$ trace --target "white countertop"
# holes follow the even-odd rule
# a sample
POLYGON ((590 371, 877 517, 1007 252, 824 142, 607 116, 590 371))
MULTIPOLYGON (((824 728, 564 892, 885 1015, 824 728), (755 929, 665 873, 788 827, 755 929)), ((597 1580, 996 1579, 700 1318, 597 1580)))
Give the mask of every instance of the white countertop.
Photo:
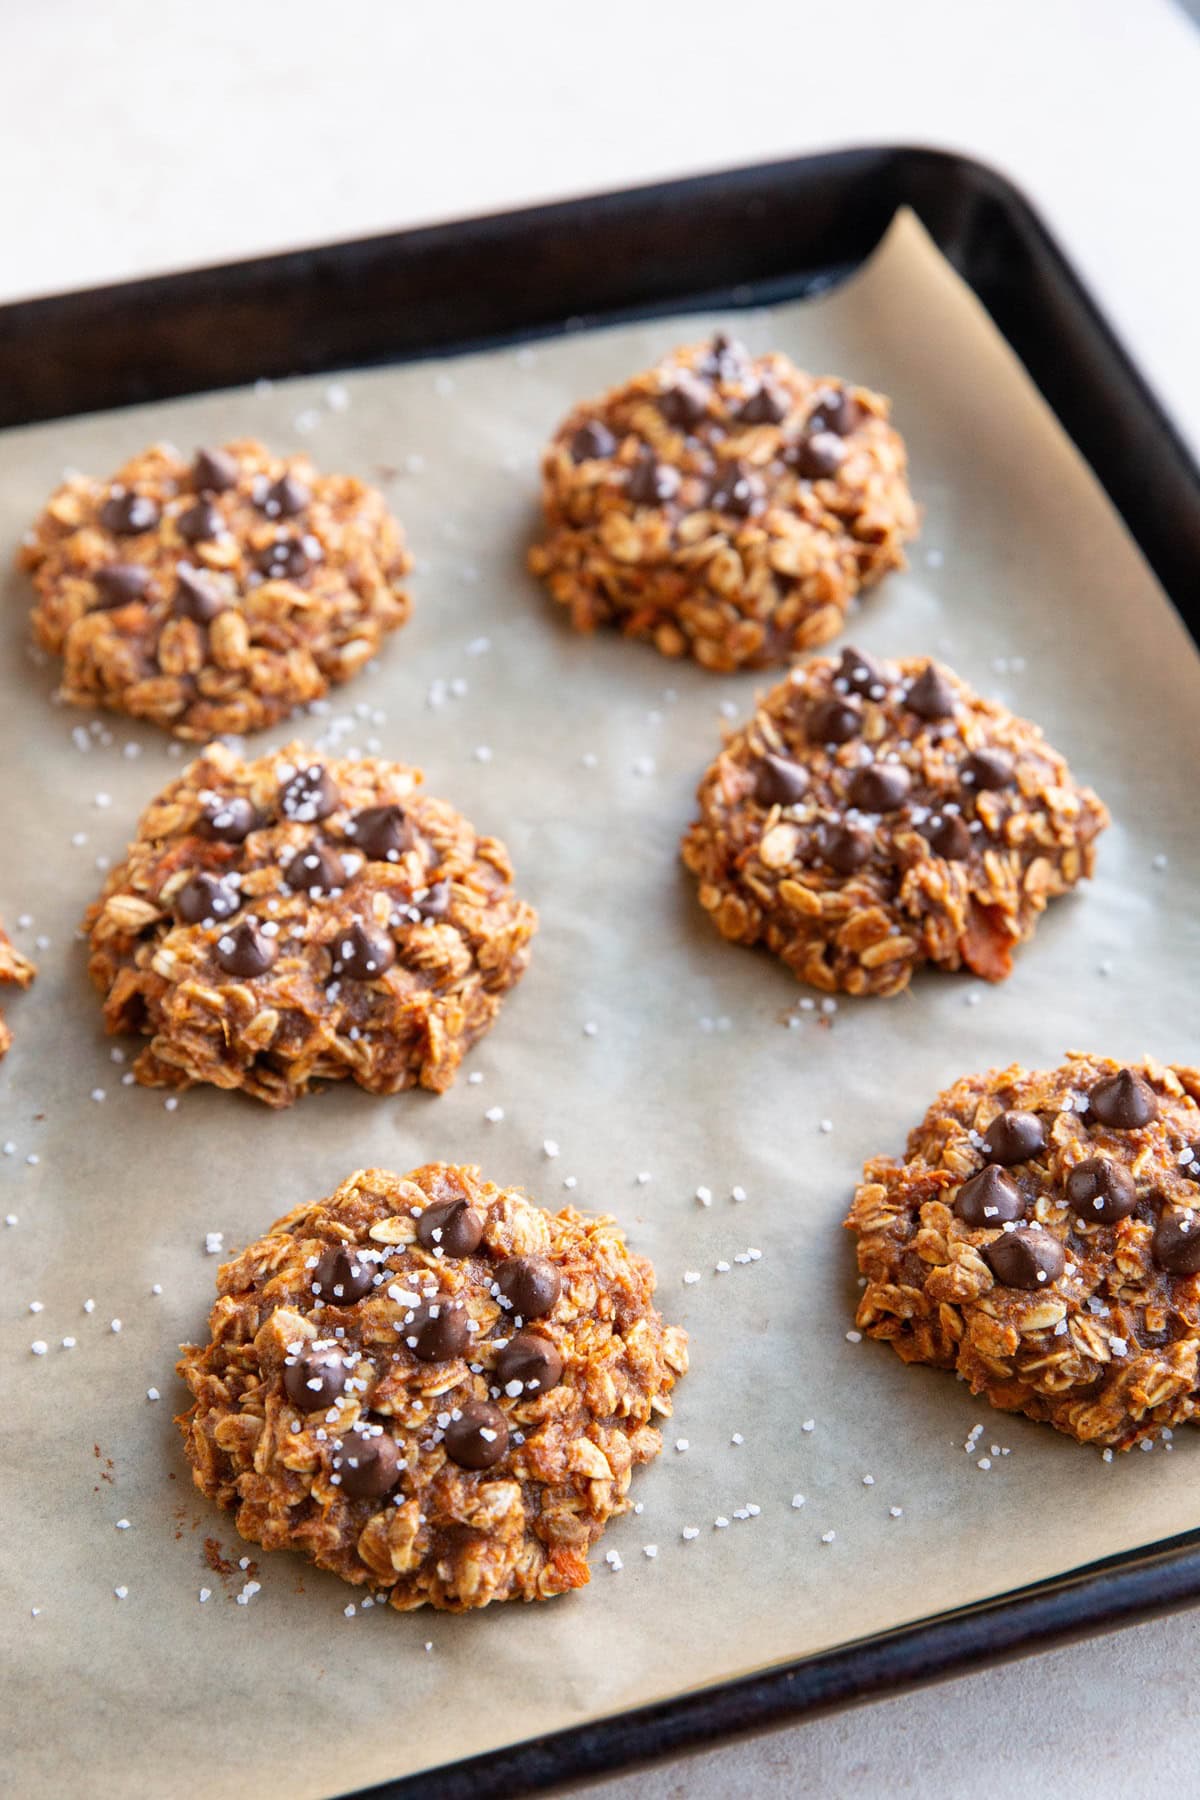
MULTIPOLYGON (((691 0, 610 0, 594 12, 553 0, 429 7, 368 0, 338 11, 309 0, 212 0, 199 9, 110 0, 105 4, 8 8, 3 27, 0 301, 821 149, 897 141, 964 150, 1005 170, 1036 203, 1192 445, 1200 451, 1200 334, 1195 327, 1199 250, 1194 185, 1200 162, 1200 34, 1168 0, 857 1, 853 6, 757 0, 732 8, 691 0)), ((1200 1648, 1200 1613, 1193 1613, 602 1785, 607 1800, 895 1794, 926 1799, 1001 1791, 1017 1800, 1084 1785, 1090 1800, 1195 1788, 1194 1664, 1200 1648)))

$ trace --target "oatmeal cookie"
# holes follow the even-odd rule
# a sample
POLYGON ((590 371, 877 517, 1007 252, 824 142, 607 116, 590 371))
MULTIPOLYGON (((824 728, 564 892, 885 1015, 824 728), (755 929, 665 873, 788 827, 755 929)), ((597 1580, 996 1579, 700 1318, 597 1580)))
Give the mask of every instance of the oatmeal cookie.
POLYGON ((610 1518, 627 1510, 631 1470, 662 1449, 654 1419, 671 1415, 670 1389, 687 1367, 686 1334, 664 1325, 653 1303, 655 1276, 648 1261, 630 1253, 613 1218, 542 1210, 519 1190, 482 1181, 478 1168, 431 1163, 402 1177, 377 1169, 354 1174, 328 1199, 297 1207, 220 1271, 208 1345, 183 1347, 179 1371, 195 1400, 179 1421, 198 1488, 235 1514, 239 1532, 268 1549, 291 1548, 403 1611, 427 1604, 459 1612, 498 1600, 546 1598, 588 1583, 587 1553, 610 1518))
MULTIPOLYGON (((14 947, 4 929, 0 924, 0 984, 14 985, 23 991, 30 986, 37 973, 36 965, 14 947)), ((0 1059, 6 1054, 12 1043, 12 1032, 2 1014, 0 1014, 0 1059)))
POLYGON ((723 936, 738 943, 763 943, 810 985, 860 995, 892 995, 903 989, 922 962, 999 980, 1011 973, 1011 951, 1032 932, 1045 903, 1093 872, 1095 838, 1109 818, 1097 795, 1079 784, 1036 726, 975 695, 952 671, 921 658, 884 663, 848 648, 839 660, 813 658, 765 696, 748 725, 732 733, 699 787, 700 816, 683 839, 683 860, 699 881, 699 899, 723 936))
POLYGON ((545 536, 530 552, 530 564, 581 631, 611 623, 630 636, 650 639, 666 656, 690 655, 715 672, 770 665, 835 636, 855 595, 903 563, 902 546, 917 530, 902 440, 888 422, 888 402, 875 392, 803 373, 780 353, 753 358, 740 344, 722 336, 682 349, 603 397, 575 407, 542 457, 545 536))
POLYGON ((953 1369, 996 1407, 1045 1421, 1078 1440, 1121 1449, 1200 1416, 1197 1363, 1200 1327, 1200 1071, 1145 1062, 1132 1067, 1074 1052, 1060 1069, 1029 1073, 1017 1065, 961 1080, 937 1098, 909 1139, 904 1160, 880 1157, 867 1164, 846 1225, 859 1234, 858 1265, 867 1282, 856 1315, 861 1330, 890 1342, 903 1360, 953 1369))
POLYGON ((408 617, 409 599, 401 584, 410 566, 402 532, 379 493, 352 476, 319 474, 306 457, 278 457, 251 439, 199 452, 190 463, 161 443, 134 457, 108 482, 72 474, 54 494, 18 554, 38 593, 31 620, 38 643, 65 662, 60 694, 73 705, 105 707, 154 722, 189 740, 251 731, 273 723, 356 673, 408 617))
POLYGON ((350 1078, 375 1094, 392 1094, 417 1083, 439 1092, 451 1085, 464 1052, 491 1027, 505 993, 524 973, 537 915, 514 894, 507 851, 446 804, 421 792, 421 771, 379 759, 339 760, 296 743, 247 763, 219 742, 211 746, 149 804, 129 852, 83 920, 91 945, 89 968, 110 1031, 140 1033, 151 1039, 132 1067, 145 1085, 185 1087, 197 1081, 242 1090, 275 1107, 286 1106, 317 1082, 350 1078))

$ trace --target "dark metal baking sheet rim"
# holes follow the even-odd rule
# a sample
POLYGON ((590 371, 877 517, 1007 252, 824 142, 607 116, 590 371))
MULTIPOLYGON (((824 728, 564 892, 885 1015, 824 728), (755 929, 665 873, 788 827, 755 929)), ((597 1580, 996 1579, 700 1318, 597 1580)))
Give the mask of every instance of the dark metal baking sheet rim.
MULTIPOLYGON (((821 291, 868 258, 900 205, 912 206, 946 257, 974 290, 1095 472, 1198 644, 1200 640, 1200 472, 1158 402, 1027 200, 1002 176, 972 160, 933 150, 900 147, 839 152, 34 301, 0 307, 0 428, 277 377, 446 354, 640 316, 761 303, 821 291)), ((770 1669, 369 1789, 372 1800, 478 1800, 533 1792, 984 1666, 1200 1602, 1200 1529, 1003 1596, 770 1669)))

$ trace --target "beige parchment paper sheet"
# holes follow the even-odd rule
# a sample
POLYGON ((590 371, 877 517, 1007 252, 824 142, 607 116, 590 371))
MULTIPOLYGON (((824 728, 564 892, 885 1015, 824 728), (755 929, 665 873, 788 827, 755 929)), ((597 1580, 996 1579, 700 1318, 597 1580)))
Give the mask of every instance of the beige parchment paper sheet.
POLYGON ((962 1072, 1012 1060, 1052 1064, 1068 1046, 1200 1061, 1194 841, 1200 742, 1200 661, 1110 507, 989 323, 913 222, 902 218, 869 268, 829 297, 735 318, 745 340, 890 392, 926 518, 910 572, 892 577, 851 622, 854 641, 882 655, 931 652, 1044 727, 1115 814, 1093 886, 1053 906, 1005 987, 927 976, 905 997, 797 1014, 802 991, 773 960, 725 945, 702 918, 675 851, 699 774, 717 747, 722 702, 744 714, 761 677, 717 678, 613 637, 576 637, 524 571, 540 444, 574 396, 596 392, 718 321, 683 318, 443 362, 203 397, 10 433, 0 444, 0 535, 6 557, 65 464, 104 472, 159 435, 186 446, 251 433, 385 482, 418 556, 413 621, 331 709, 356 718, 344 741, 422 764, 429 787, 505 838, 543 923, 529 974, 450 1095, 377 1100, 344 1086, 277 1116, 241 1098, 195 1090, 168 1112, 161 1094, 122 1085, 73 934, 104 856, 118 856, 142 803, 178 766, 160 735, 112 718, 82 752, 71 735, 89 717, 49 706, 54 672, 28 660, 23 583, 11 579, 5 616, 0 910, 22 945, 45 936, 38 986, 6 1007, 18 1038, 0 1076, 2 1210, 20 1221, 2 1232, 6 1503, 0 1537, 6 1776, 20 1794, 326 1796, 725 1679, 1009 1589, 1196 1525, 1200 1443, 1114 1461, 982 1405, 946 1375, 904 1368, 885 1346, 847 1341, 856 1294, 852 1244, 838 1227, 864 1157, 898 1148, 936 1090, 962 1072), (261 1556, 193 1492, 171 1416, 184 1398, 171 1370, 177 1343, 203 1333, 217 1267, 206 1233, 234 1247, 363 1164, 403 1169, 431 1157, 470 1161, 543 1200, 614 1211, 658 1266, 662 1309, 692 1332, 693 1363, 658 1463, 635 1482, 641 1512, 616 1523, 594 1556, 591 1588, 553 1603, 459 1618, 342 1610, 360 1594, 284 1555, 261 1556), (257 1562, 261 1592, 235 1603, 247 1575, 214 1576, 201 1552, 206 1536, 257 1562))

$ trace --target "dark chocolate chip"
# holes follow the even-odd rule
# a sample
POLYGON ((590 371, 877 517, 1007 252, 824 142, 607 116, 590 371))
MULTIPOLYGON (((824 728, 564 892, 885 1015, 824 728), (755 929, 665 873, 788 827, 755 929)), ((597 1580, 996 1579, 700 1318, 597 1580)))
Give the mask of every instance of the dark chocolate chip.
POLYGON ((220 511, 209 499, 201 498, 179 515, 175 522, 180 535, 189 543, 211 540, 219 536, 223 528, 223 521, 220 511))
POLYGON ((267 491, 263 508, 271 516, 294 517, 303 512, 311 504, 312 494, 307 485, 289 472, 271 485, 267 491))
POLYGON ((977 1228, 997 1227, 1024 1217, 1026 1209, 1025 1201, 1013 1180, 998 1166, 990 1164, 966 1181, 959 1190, 954 1206, 955 1213, 966 1223, 977 1228))
POLYGON ((344 1392, 347 1375, 341 1356, 335 1351, 299 1353, 292 1362, 285 1364, 283 1380, 286 1393, 298 1408, 305 1411, 326 1410, 344 1392))
POLYGON ((116 562, 97 569, 93 577, 97 590, 98 605, 104 609, 113 609, 144 598, 151 578, 149 569, 142 565, 116 562))
POLYGON ((1113 1076, 1100 1081, 1088 1093, 1089 1113, 1094 1120, 1112 1129, 1129 1130, 1144 1126, 1158 1117, 1159 1108, 1155 1094, 1146 1081, 1126 1067, 1113 1076))
POLYGON ((473 1400, 463 1403, 445 1429, 443 1441, 447 1456, 460 1467, 481 1471, 492 1467, 502 1459, 508 1449, 509 1431, 503 1411, 489 1402, 473 1400))
POLYGON ((495 1278, 501 1294, 510 1301, 513 1313, 526 1320, 543 1316, 551 1311, 560 1296, 562 1283, 558 1268, 546 1258, 533 1255, 510 1258, 498 1265, 495 1278))
POLYGON ((1028 1291, 1050 1286, 1063 1272, 1066 1259, 1062 1245, 1056 1237, 1042 1229, 1020 1228, 1003 1234, 982 1248, 982 1255, 997 1281, 1003 1285, 1028 1291))
POLYGON ((1006 1166, 1011 1166, 1030 1159, 1044 1150, 1047 1140, 1044 1126, 1037 1114, 1017 1109, 1009 1109, 1002 1112, 992 1121, 984 1135, 984 1148, 991 1162, 1006 1166))
POLYGON ((617 446, 616 438, 603 423, 592 420, 577 429, 570 440, 569 451, 573 461, 577 464, 588 461, 612 456, 617 446))
POLYGON ((711 390, 689 373, 682 371, 658 397, 657 404, 664 419, 675 428, 687 431, 706 416, 711 396, 711 390))
POLYGON ((210 623, 218 614, 225 610, 228 602, 207 577, 183 563, 177 570, 177 585, 174 604, 176 613, 202 624, 210 623))
POLYGON ((174 906, 180 919, 187 924, 195 924, 209 920, 217 921, 230 917, 238 910, 240 899, 236 892, 211 874, 200 872, 189 877, 175 897, 174 906))
POLYGON ((735 379, 743 373, 748 360, 748 354, 742 343, 723 332, 715 334, 705 355, 697 366, 700 373, 714 379, 735 379))
POLYGON ((340 796, 336 784, 323 764, 315 763, 296 770, 279 788, 278 801, 281 811, 288 820, 306 823, 317 821, 327 817, 340 805, 340 796))
POLYGON ((346 878, 340 856, 327 846, 316 844, 296 852, 283 870, 283 881, 288 888, 294 891, 328 893, 345 885, 346 878))
POLYGON ((355 813, 346 828, 346 835, 371 861, 395 861, 408 846, 409 838, 405 815, 401 807, 394 803, 365 808, 355 813))
POLYGON ((440 1362, 459 1356, 466 1349, 470 1336, 468 1329, 469 1316, 462 1302, 444 1295, 422 1303, 413 1310, 412 1316, 403 1323, 401 1335, 418 1360, 425 1362, 440 1362))
POLYGON ((837 678, 850 691, 863 696, 875 694, 889 685, 886 673, 880 664, 864 653, 852 647, 847 647, 842 652, 837 678))
POLYGON ((303 541, 293 538, 286 538, 274 542, 260 553, 258 559, 259 567, 267 578, 275 580, 299 580, 314 566, 322 560, 322 553, 315 539, 307 538, 303 541))
POLYGON ((341 1491, 354 1498, 375 1499, 384 1497, 396 1487, 401 1475, 399 1454, 394 1439, 385 1431, 378 1435, 355 1430, 346 1433, 335 1453, 335 1471, 340 1477, 341 1491))
POLYGON ((725 464, 709 491, 708 504, 711 508, 737 518, 747 518, 760 508, 763 500, 762 485, 758 478, 740 462, 733 461, 725 464))
POLYGON ((1159 1267, 1174 1275, 1189 1276, 1200 1273, 1200 1212, 1189 1215, 1164 1213, 1157 1226, 1152 1243, 1152 1254, 1159 1267))
POLYGON ((127 492, 112 495, 102 504, 98 520, 103 528, 117 535, 136 535, 154 528, 159 522, 161 510, 157 502, 146 496, 127 492))
POLYGON ((801 438, 787 451, 785 459, 804 480, 825 479, 837 473, 846 452, 841 438, 829 431, 821 431, 801 438))
POLYGON ((248 918, 241 921, 217 940, 216 958, 221 968, 232 975, 242 978, 255 978, 267 972, 278 958, 279 948, 276 937, 265 933, 257 921, 248 918))
POLYGON ((476 1250, 481 1242, 484 1222, 482 1217, 462 1196, 454 1199, 429 1206, 419 1215, 416 1228, 418 1240, 426 1250, 442 1252, 444 1256, 456 1258, 466 1257, 476 1250))
POLYGON ((541 1394, 556 1386, 562 1378, 563 1362, 558 1348, 545 1337, 534 1331, 521 1331, 511 1338, 498 1355, 493 1370, 494 1379, 499 1386, 506 1389, 513 1383, 520 1383, 526 1394, 541 1394))
POLYGON ((1114 1223, 1132 1214, 1137 1204, 1137 1190, 1131 1175, 1124 1167, 1106 1158, 1092 1157, 1078 1164, 1069 1173, 1066 1184, 1066 1193, 1069 1204, 1081 1220, 1109 1224, 1114 1223))
POLYGON ((961 776, 964 784, 978 790, 999 791, 1011 786, 1015 778, 1015 768, 1013 759, 1009 753, 998 749, 984 749, 970 753, 961 764, 961 776))
POLYGON ((862 709, 855 703, 834 694, 812 704, 805 712, 806 733, 813 742, 826 743, 847 743, 861 732, 863 721, 862 709))
POLYGON ((194 487, 203 492, 221 493, 232 488, 238 480, 239 466, 237 459, 224 449, 202 449, 197 450, 192 469, 192 479, 194 487))
POLYGON ((847 875, 854 873, 869 861, 874 847, 873 835, 864 828, 852 825, 826 825, 822 826, 818 839, 818 848, 821 858, 837 873, 847 875))
POLYGON ((240 844, 258 826, 258 816, 250 801, 241 796, 233 796, 227 799, 215 799, 208 802, 197 826, 199 834, 211 840, 231 844, 240 844))
POLYGON ((786 416, 789 406, 789 399, 774 384, 764 381, 748 394, 739 407, 737 415, 739 422, 749 424, 769 424, 778 423, 786 416))
POLYGON ((423 920, 433 920, 443 918, 448 915, 451 895, 451 885, 449 880, 442 880, 431 885, 422 898, 414 903, 423 920))
POLYGON ((852 803, 861 810, 872 813, 883 813, 897 810, 904 805, 909 796, 912 786, 910 772, 900 763, 877 762, 859 766, 850 782, 849 795, 852 803))
POLYGON ((394 941, 387 933, 357 921, 347 931, 339 935, 334 944, 335 969, 348 978, 359 981, 370 981, 380 978, 395 964, 397 952, 394 941))
POLYGON ((629 474, 626 491, 631 499, 638 505, 655 505, 671 500, 679 490, 680 480, 678 471, 670 465, 660 463, 652 451, 647 449, 642 452, 629 474))
POLYGON ((757 801, 764 806, 780 805, 785 806, 794 804, 803 798, 809 787, 809 774, 801 764, 774 753, 765 753, 756 765, 754 794, 757 801))
POLYGON ((843 388, 829 388, 818 393, 808 418, 806 430, 811 434, 826 432, 843 437, 855 428, 862 416, 862 410, 857 401, 843 388))
POLYGON ((932 722, 951 717, 955 712, 957 697, 954 689, 946 677, 935 664, 930 662, 908 690, 904 701, 908 709, 924 720, 932 722))
POLYGON ((967 859, 972 847, 972 835, 964 819, 958 814, 948 814, 929 820, 927 830, 928 840, 935 853, 947 861, 959 861, 967 859))
POLYGON ((351 1305, 373 1289, 375 1269, 373 1261, 345 1245, 335 1245, 324 1251, 312 1274, 312 1285, 326 1304, 351 1305))

